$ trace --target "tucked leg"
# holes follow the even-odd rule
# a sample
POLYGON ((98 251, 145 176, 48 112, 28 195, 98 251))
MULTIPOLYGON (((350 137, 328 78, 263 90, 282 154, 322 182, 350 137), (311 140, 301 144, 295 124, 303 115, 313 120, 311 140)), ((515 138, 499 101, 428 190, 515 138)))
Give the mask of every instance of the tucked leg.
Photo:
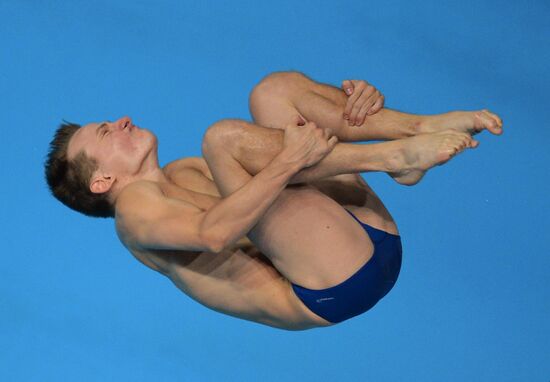
MULTIPOLYGON (((337 144, 333 151, 318 164, 303 170, 294 177, 292 183, 302 183, 341 174, 380 171, 390 173, 398 183, 409 185, 416 184, 423 176, 428 169, 446 162, 467 147, 475 147, 475 142, 468 134, 451 131, 445 131, 435 134, 427 134, 400 140, 367 145, 351 144, 337 144)), ((203 142, 203 147, 208 164, 216 178, 216 163, 220 162, 222 154, 230 157, 233 163, 252 176, 260 171, 281 151, 283 142, 283 130, 266 128, 238 120, 225 120, 215 124, 208 129, 203 142)), ((238 181, 229 178, 221 190, 222 194, 230 193, 240 186, 238 181)), ((221 172, 217 178, 226 176, 221 172)))
POLYGON ((344 109, 347 101, 347 97, 342 90, 334 87, 316 82, 297 72, 279 72, 268 75, 255 87, 251 93, 249 101, 250 111, 255 122, 263 126, 281 128, 290 123, 292 116, 298 114, 324 128, 329 128, 343 141, 393 140, 413 136, 419 134, 436 132, 444 129, 448 129, 475 134, 486 128, 495 134, 500 134, 502 130, 502 122, 498 116, 486 110, 471 112, 460 111, 430 116, 409 114, 385 108, 375 114, 367 116, 362 126, 349 126, 348 122, 343 117, 344 109))

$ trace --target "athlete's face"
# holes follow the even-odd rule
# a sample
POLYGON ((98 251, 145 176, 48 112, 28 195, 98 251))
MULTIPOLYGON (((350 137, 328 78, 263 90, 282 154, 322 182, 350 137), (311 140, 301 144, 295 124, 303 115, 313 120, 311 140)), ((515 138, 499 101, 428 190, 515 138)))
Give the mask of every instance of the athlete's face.
POLYGON ((88 124, 82 127, 74 134, 69 143, 67 156, 71 159, 82 151, 90 158, 97 161, 99 175, 119 177, 138 174, 143 162, 152 151, 157 149, 156 137, 149 131, 135 126, 129 117, 124 117, 112 122, 108 121, 88 124))

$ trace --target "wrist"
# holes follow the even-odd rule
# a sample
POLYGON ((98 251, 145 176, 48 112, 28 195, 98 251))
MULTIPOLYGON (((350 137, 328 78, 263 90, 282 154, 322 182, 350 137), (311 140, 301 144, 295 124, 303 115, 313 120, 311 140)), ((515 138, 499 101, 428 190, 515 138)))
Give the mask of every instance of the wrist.
POLYGON ((289 173, 291 177, 298 172, 303 168, 305 164, 300 161, 295 160, 290 158, 283 150, 275 157, 271 163, 274 166, 282 169, 289 173))

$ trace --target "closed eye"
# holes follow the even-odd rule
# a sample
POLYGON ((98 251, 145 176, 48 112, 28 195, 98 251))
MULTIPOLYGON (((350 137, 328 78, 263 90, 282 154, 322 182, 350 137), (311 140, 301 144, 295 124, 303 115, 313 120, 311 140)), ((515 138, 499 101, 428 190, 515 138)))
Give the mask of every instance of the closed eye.
POLYGON ((107 128, 107 123, 103 123, 97 127, 95 132, 98 139, 100 139, 104 137, 106 135, 107 131, 106 126, 107 128))
POLYGON ((106 136, 109 132, 108 128, 107 130, 107 125, 105 122, 103 125, 102 123, 101 130, 102 128, 101 137, 102 137, 106 136))

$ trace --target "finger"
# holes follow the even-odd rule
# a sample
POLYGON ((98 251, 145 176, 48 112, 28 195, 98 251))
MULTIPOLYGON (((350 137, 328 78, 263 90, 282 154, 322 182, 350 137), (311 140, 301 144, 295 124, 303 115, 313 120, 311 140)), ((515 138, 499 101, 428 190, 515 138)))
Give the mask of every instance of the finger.
POLYGON ((352 110, 357 100, 361 95, 365 87, 365 85, 361 83, 358 83, 354 88, 353 94, 348 98, 345 109, 344 114, 344 115, 348 117, 344 119, 352 120, 350 118, 352 110))
POLYGON ((322 136, 323 134, 323 130, 319 127, 313 122, 307 122, 305 126, 312 130, 311 131, 319 136, 322 136))
MULTIPOLYGON (((350 120, 352 124, 350 125, 359 125, 359 122, 357 118, 359 112, 371 95, 371 91, 373 91, 373 87, 368 87, 364 90, 363 90, 361 95, 357 101, 355 103, 352 108, 352 110, 350 114, 350 120)), ((371 106, 370 104, 369 107, 371 106)))
POLYGON ((328 137, 325 130, 321 128, 317 128, 315 132, 317 141, 318 143, 322 143, 327 141, 328 139, 328 137))
POLYGON ((379 92, 375 90, 373 94, 369 96, 369 98, 365 100, 361 109, 361 113, 358 116, 359 121, 357 122, 361 125, 363 124, 367 115, 372 115, 371 110, 374 106, 379 98, 379 92))
MULTIPOLYGON (((380 93, 376 89, 374 86, 370 85, 369 86, 365 91, 368 95, 362 103, 362 105, 366 107, 366 111, 368 115, 370 109, 373 107, 377 100, 380 93)), ((363 124, 364 120, 362 122, 360 121, 356 121, 360 124, 363 124)))
POLYGON ((360 96, 362 92, 362 90, 357 88, 355 90, 354 88, 354 93, 348 98, 344 112, 344 119, 348 120, 349 122, 350 118, 350 114, 353 108, 353 107, 357 100, 360 96))
POLYGON ((373 106, 378 98, 378 96, 376 90, 374 93, 367 98, 363 104, 366 108, 367 113, 373 106))
POLYGON ((376 113, 381 110, 384 104, 384 97, 385 96, 381 95, 374 104, 369 111, 369 115, 375 114, 376 113))
POLYGON ((381 96, 379 92, 377 91, 375 91, 375 92, 368 101, 369 106, 368 111, 368 115, 372 114, 370 111, 374 106, 378 100, 381 96))
POLYGON ((356 118, 357 122, 357 126, 359 126, 363 125, 364 122, 368 111, 370 108, 366 103, 360 110, 356 118))
POLYGON ((330 150, 332 150, 338 142, 338 138, 336 136, 332 136, 328 141, 327 143, 330 150))
POLYGON ((342 83, 342 88, 346 94, 346 95, 350 96, 353 93, 354 89, 354 84, 349 80, 344 80, 342 83))
MULTIPOLYGON (((352 81, 350 80, 344 80, 342 83, 342 88, 347 96, 349 97, 354 91, 354 85, 352 81)), ((347 115, 346 112, 345 110, 342 117, 347 120, 349 117, 349 112, 347 115)), ((348 98, 348 102, 349 104, 349 100, 348 98)))

